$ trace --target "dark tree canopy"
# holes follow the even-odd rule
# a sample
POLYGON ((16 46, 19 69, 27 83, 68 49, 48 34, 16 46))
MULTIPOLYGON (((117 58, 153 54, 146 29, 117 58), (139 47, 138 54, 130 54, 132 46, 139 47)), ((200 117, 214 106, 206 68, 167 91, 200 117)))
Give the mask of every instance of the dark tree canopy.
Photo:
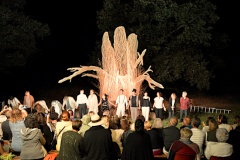
POLYGON ((209 61, 211 61, 211 53, 210 49, 212 46, 211 42, 213 41, 213 28, 219 18, 216 13, 216 6, 208 0, 197 0, 191 1, 187 0, 179 1, 169 0, 171 1, 159 0, 132 0, 128 1, 124 0, 105 0, 103 4, 103 9, 98 12, 97 20, 97 24, 100 31, 103 34, 106 30, 111 36, 116 27, 121 25, 125 27, 127 34, 134 33, 138 34, 139 47, 139 51, 147 49, 145 60, 145 66, 152 65, 155 79, 166 86, 166 84, 181 84, 185 83, 189 86, 202 90, 209 89, 211 79, 214 78, 213 69, 209 61))
POLYGON ((45 37, 49 35, 50 31, 48 25, 39 22, 26 15, 24 10, 26 5, 25 0, 0 0, 0 15, 1 13, 0 26, 0 57, 1 61, 0 66, 0 73, 6 73, 17 67, 25 67, 26 64, 31 55, 38 53, 38 48, 37 44, 45 37))

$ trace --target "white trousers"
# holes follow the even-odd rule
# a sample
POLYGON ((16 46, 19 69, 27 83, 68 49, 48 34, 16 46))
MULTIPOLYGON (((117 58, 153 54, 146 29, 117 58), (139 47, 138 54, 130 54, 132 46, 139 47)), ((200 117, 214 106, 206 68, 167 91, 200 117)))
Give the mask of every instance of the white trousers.
POLYGON ((125 104, 123 103, 119 103, 117 107, 116 115, 120 118, 121 117, 125 115, 125 104))
POLYGON ((148 121, 149 119, 149 117, 150 107, 142 107, 142 114, 145 118, 145 121, 148 121))

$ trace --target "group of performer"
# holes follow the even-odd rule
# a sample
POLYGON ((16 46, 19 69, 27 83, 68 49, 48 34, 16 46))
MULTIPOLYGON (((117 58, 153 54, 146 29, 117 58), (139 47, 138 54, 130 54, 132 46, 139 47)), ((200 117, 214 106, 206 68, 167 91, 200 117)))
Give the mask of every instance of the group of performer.
MULTIPOLYGON (((168 111, 168 118, 170 119, 175 113, 177 106, 177 94, 172 92, 166 104, 161 91, 156 92, 156 97, 154 98, 152 103, 147 91, 144 92, 142 96, 138 96, 136 88, 132 90, 132 94, 128 97, 124 94, 124 90, 121 88, 115 102, 108 101, 108 95, 104 92, 100 99, 98 102, 98 98, 93 89, 90 90, 89 96, 86 95, 84 89, 80 89, 80 93, 77 95, 76 100, 71 96, 64 96, 62 103, 57 100, 53 100, 51 103, 51 107, 61 116, 62 110, 71 110, 74 118, 78 118, 80 119, 86 114, 90 112, 96 113, 100 115, 116 115, 119 117, 130 115, 133 122, 134 122, 139 114, 142 114, 148 122, 150 112, 155 112, 156 118, 160 118, 163 119, 163 111, 168 111), (78 110, 78 112, 74 111, 78 110)), ((31 112, 32 109, 39 110, 43 110, 46 114, 51 110, 47 106, 45 101, 42 100, 35 102, 34 98, 29 91, 26 91, 24 97, 23 104, 15 97, 11 96, 8 100, 8 105, 12 107, 18 106, 23 107, 31 112)), ((187 96, 187 92, 183 91, 179 101, 180 105, 180 121, 188 114, 188 110, 190 106, 190 100, 187 96)))

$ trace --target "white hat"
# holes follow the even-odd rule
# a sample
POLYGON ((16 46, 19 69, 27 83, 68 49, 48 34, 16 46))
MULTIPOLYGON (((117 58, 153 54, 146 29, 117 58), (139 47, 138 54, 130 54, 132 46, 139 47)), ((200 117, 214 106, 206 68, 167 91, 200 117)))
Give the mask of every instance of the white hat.
POLYGON ((91 116, 91 122, 87 125, 92 126, 98 126, 103 125, 103 122, 101 118, 98 114, 95 114, 91 116))

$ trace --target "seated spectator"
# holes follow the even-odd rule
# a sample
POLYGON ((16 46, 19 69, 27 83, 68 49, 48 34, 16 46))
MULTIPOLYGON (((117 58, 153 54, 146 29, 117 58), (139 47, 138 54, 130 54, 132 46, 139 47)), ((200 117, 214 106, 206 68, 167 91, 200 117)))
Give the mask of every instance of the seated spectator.
POLYGON ((124 132, 123 133, 121 137, 122 148, 123 146, 123 149, 126 143, 126 140, 129 134, 133 132, 130 127, 130 121, 128 119, 122 118, 120 121, 121 130, 122 128, 124 132))
POLYGON ((21 110, 17 108, 13 108, 11 114, 9 121, 9 125, 12 133, 12 140, 11 147, 14 152, 21 152, 22 148, 22 139, 20 138, 21 136, 21 129, 24 128, 25 128, 24 120, 22 115, 22 111, 21 110))
MULTIPOLYGON (((149 134, 151 141, 153 151, 153 155, 160 155, 162 152, 163 145, 163 141, 160 136, 159 132, 157 128, 152 128, 152 124, 148 121, 145 121, 144 123, 144 127, 146 131, 147 134, 149 134)), ((157 118, 155 119, 159 119, 161 118, 157 118)))
POLYGON ((229 124, 228 123, 227 117, 225 115, 221 114, 219 114, 218 117, 218 121, 219 125, 218 126, 219 128, 223 128, 227 129, 228 132, 231 132, 229 131, 233 129, 231 125, 229 124))
POLYGON ((191 117, 189 116, 187 116, 183 118, 182 127, 181 125, 180 129, 187 127, 191 129, 192 128, 191 121, 191 117))
POLYGON ((206 122, 203 122, 202 124, 203 128, 202 126, 202 132, 203 130, 206 134, 207 131, 209 131, 209 121, 213 119, 214 119, 214 118, 210 116, 210 117, 207 118, 206 122))
POLYGON ((190 139, 192 135, 192 130, 186 127, 187 128, 182 128, 180 131, 181 136, 179 140, 173 142, 172 146, 170 147, 168 156, 168 160, 174 160, 174 159, 176 152, 185 147, 188 146, 193 150, 195 151, 196 158, 195 156, 195 158, 196 160, 200 160, 200 150, 198 145, 190 140, 190 139))
POLYGON ((69 130, 63 133, 62 137, 60 150, 58 156, 57 155, 57 160, 79 160, 83 158, 84 156, 84 146, 83 137, 79 134, 77 133, 79 130, 81 126, 82 122, 79 120, 73 120, 72 122, 72 126, 73 130, 69 130))
POLYGON ((87 114, 83 115, 83 117, 81 119, 82 124, 80 130, 78 132, 83 138, 85 133, 90 127, 88 124, 90 123, 90 116, 87 114))
POLYGON ((3 158, 4 157, 8 155, 8 154, 9 153, 4 151, 2 143, 0 143, 0 155, 1 157, 0 158, 3 158), (3 156, 3 157, 2 157, 2 156, 3 156))
POLYGON ((84 143, 86 154, 85 160, 90 160, 111 159, 112 143, 112 139, 111 134, 108 129, 106 129, 102 126, 103 124, 103 122, 98 114, 94 114, 96 115, 91 116, 91 121, 89 124, 91 127, 85 132, 84 137, 84 143))
POLYGON ((21 103, 18 99, 17 97, 11 96, 10 96, 7 102, 8 103, 8 107, 9 106, 12 108, 18 108, 21 103))
POLYGON ((2 136, 3 134, 2 138, 3 140, 7 140, 8 141, 12 139, 12 133, 9 125, 9 121, 11 114, 11 110, 8 110, 5 112, 6 120, 2 122, 1 127, 3 133, 2 136))
POLYGON ((218 128, 218 123, 215 119, 211 119, 210 121, 209 119, 209 130, 210 131, 206 132, 206 142, 210 141, 215 142, 217 142, 218 141, 216 137, 216 131, 218 128))
POLYGON ((226 157, 231 156, 233 152, 233 146, 225 141, 229 140, 228 139, 229 135, 228 131, 224 128, 218 128, 216 132, 216 137, 218 141, 219 142, 207 142, 206 147, 204 152, 206 159, 210 159, 211 156, 226 157))
POLYGON ((231 144, 233 147, 233 153, 231 157, 232 160, 239 160, 240 154, 240 144, 239 146, 240 142, 240 125, 239 125, 234 129, 236 130, 231 130, 229 133, 229 137, 227 141, 227 143, 231 144))
POLYGON ((59 151, 60 149, 61 142, 62 136, 63 133, 68 130, 72 130, 72 121, 70 119, 70 115, 68 111, 64 110, 63 112, 62 110, 61 121, 59 121, 56 123, 56 127, 55 136, 57 136, 57 141, 56 150, 59 151))
POLYGON ((235 129, 238 125, 240 121, 240 116, 238 115, 236 115, 233 120, 234 125, 233 123, 232 128, 235 129))
POLYGON ((165 155, 169 155, 168 154, 170 147, 174 141, 179 140, 180 138, 180 132, 179 128, 177 128, 178 121, 177 117, 174 116, 170 118, 169 125, 171 126, 164 128, 163 129, 163 139, 164 143, 163 152, 165 155))
POLYGON ((153 160, 153 154, 151 141, 150 137, 144 130, 144 121, 143 121, 140 119, 136 119, 135 124, 135 131, 128 135, 125 146, 124 146, 121 158, 123 160, 153 160))
POLYGON ((200 153, 201 157, 204 153, 203 154, 203 149, 205 142, 205 134, 206 136, 205 132, 204 132, 200 129, 199 128, 199 127, 201 123, 201 119, 198 117, 194 117, 196 118, 192 118, 192 123, 191 121, 192 127, 192 135, 190 139, 193 142, 197 144, 198 144, 200 151, 200 153))
POLYGON ((22 149, 20 155, 20 157, 22 160, 27 159, 33 159, 31 160, 38 159, 43 159, 47 154, 47 152, 43 146, 46 142, 45 138, 44 138, 42 133, 40 129, 38 129, 38 118, 36 114, 30 113, 26 118, 24 122, 26 128, 22 128, 21 131, 22 149))
POLYGON ((41 131, 42 132, 44 137, 46 141, 46 144, 45 142, 44 147, 47 151, 48 153, 51 149, 52 151, 52 147, 51 143, 53 139, 53 135, 54 136, 51 131, 51 130, 47 124, 46 122, 46 118, 44 114, 45 113, 39 112, 34 114, 38 115, 37 116, 38 123, 38 127, 41 131))

